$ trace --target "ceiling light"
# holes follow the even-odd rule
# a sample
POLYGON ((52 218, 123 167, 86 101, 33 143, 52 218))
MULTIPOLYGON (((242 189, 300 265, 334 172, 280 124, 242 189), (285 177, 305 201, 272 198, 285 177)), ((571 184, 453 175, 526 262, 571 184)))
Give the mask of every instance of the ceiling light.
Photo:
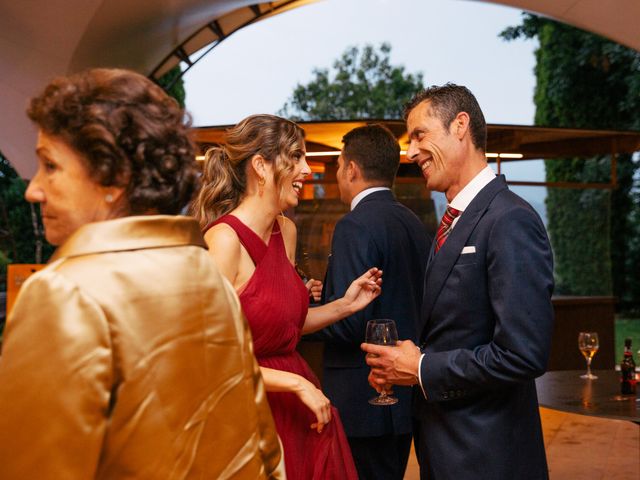
POLYGON ((488 152, 484 155, 488 158, 494 158, 515 159, 521 159, 523 158, 523 154, 519 153, 490 153, 488 152))
POLYGON ((314 152, 306 152, 306 156, 308 157, 323 156, 339 156, 341 152, 339 151, 318 151, 314 152))

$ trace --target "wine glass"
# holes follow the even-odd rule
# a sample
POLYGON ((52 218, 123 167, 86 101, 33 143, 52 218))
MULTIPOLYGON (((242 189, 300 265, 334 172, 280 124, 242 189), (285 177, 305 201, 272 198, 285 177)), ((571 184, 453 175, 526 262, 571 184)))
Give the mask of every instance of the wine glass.
POLYGON ((592 359, 598 350, 599 348, 599 343, 598 334, 595 332, 579 332, 578 341, 579 348, 587 363, 587 373, 581 376, 581 378, 588 379, 596 379, 599 378, 591 373, 591 363, 592 359))
MULTIPOLYGON (((390 319, 375 319, 368 321, 366 331, 366 343, 395 347, 398 340, 398 337, 396 325, 394 321, 390 319)), ((392 405, 398 402, 397 398, 389 395, 383 390, 378 396, 370 399, 369 403, 373 405, 392 405)))

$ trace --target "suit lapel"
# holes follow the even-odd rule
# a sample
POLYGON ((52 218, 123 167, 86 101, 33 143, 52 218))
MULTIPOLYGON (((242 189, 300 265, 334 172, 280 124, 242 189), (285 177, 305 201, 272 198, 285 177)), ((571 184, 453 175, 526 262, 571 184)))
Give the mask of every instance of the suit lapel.
POLYGON ((498 176, 485 186, 472 201, 462 214, 446 241, 437 254, 433 254, 435 239, 433 243, 430 257, 425 276, 425 285, 422 316, 423 320, 423 332, 436 301, 450 273, 469 237, 496 194, 507 188, 504 176, 498 176))

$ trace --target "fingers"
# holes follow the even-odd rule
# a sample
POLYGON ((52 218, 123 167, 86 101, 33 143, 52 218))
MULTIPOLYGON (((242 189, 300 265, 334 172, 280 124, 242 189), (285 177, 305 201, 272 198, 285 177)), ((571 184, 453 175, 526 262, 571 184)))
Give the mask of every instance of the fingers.
POLYGON ((310 425, 310 428, 317 431, 317 433, 322 433, 323 430, 325 425, 327 424, 323 423, 317 422, 310 425))
POLYGON ((381 278, 383 273, 384 272, 376 267, 372 267, 367 271, 359 278, 361 278, 370 282, 381 284, 381 278))
POLYGON ((372 365, 369 361, 370 360, 374 361, 376 359, 390 353, 390 346, 385 346, 368 343, 362 343, 360 346, 363 351, 371 355, 367 355, 367 364, 372 365))
POLYGON ((381 277, 383 272, 382 270, 376 267, 371 267, 366 273, 365 271, 365 275, 373 276, 377 277, 381 277))
POLYGON ((305 285, 308 291, 319 290, 323 289, 322 288, 322 281, 314 279, 311 279, 307 281, 305 285))
POLYGON ((362 278, 358 281, 358 285, 365 290, 366 290, 375 296, 379 295, 381 292, 382 279, 378 277, 379 278, 369 277, 362 278))
POLYGON ((382 378, 377 377, 374 371, 371 371, 368 377, 368 382, 371 387, 378 393, 384 392, 388 394, 392 394, 393 392, 392 387, 393 389, 393 384, 388 383, 382 378))
POLYGON ((324 396, 320 390, 317 390, 316 397, 313 401, 313 405, 311 409, 316 416, 318 422, 325 424, 329 422, 331 418, 330 401, 324 396))
POLYGON ((319 433, 321 433, 325 425, 331 421, 331 409, 330 402, 326 398, 326 404, 324 404, 315 412, 316 416, 317 422, 311 425, 311 428, 316 430, 319 433))
POLYGON ((311 428, 316 430, 320 434, 324 427, 332 418, 330 401, 323 393, 310 382, 305 382, 305 387, 299 394, 301 400, 312 412, 315 416, 317 421, 311 425, 311 428))
POLYGON ((315 302, 319 302, 321 299, 323 285, 320 280, 310 279, 304 284, 307 290, 315 302))
POLYGON ((389 388, 393 384, 389 384, 386 378, 378 370, 372 369, 370 373, 370 385, 376 385, 375 389, 376 388, 383 390, 389 388))
POLYGON ((369 385, 379 393, 381 393, 382 389, 383 389, 381 385, 380 384, 379 379, 374 376, 372 371, 369 375, 368 377, 368 381, 369 385))
POLYGON ((321 298, 323 285, 321 281, 312 279, 307 283, 309 291, 311 295, 316 302, 320 301, 321 298))

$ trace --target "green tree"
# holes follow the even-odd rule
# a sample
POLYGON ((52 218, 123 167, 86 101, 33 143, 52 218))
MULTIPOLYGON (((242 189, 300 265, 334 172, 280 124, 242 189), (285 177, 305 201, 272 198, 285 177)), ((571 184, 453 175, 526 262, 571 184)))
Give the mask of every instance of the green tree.
MULTIPOLYGON (((41 263, 47 261, 54 248, 44 242, 39 209, 26 201, 24 195, 27 184, 16 172, 5 157, 0 152, 0 249, 8 260, 12 263, 41 263)), ((0 275, 7 274, 4 268, 0 271, 0 275)))
POLYGON ((403 105, 417 92, 423 88, 423 73, 406 73, 403 66, 392 66, 390 60, 391 46, 387 43, 382 43, 377 51, 373 45, 366 45, 361 49, 355 46, 349 48, 334 62, 332 71, 326 68, 317 68, 313 70, 314 79, 305 85, 298 84, 290 98, 278 113, 283 116, 297 120, 329 120, 373 118, 380 119, 394 119, 401 118, 403 105))
MULTIPOLYGON (((500 36, 508 40, 519 38, 537 38, 540 44, 537 50, 535 72, 537 79, 534 100, 536 107, 535 124, 558 127, 619 129, 640 129, 640 54, 632 50, 598 36, 555 21, 524 13, 522 25, 507 28, 500 36)), ((640 164, 631 155, 619 155, 618 160, 618 188, 612 191, 549 189, 547 198, 548 226, 556 260, 557 292, 563 294, 592 295, 613 293, 622 300, 625 308, 640 304, 640 292, 634 290, 639 266, 638 223, 640 217, 634 177, 640 164)), ((609 182, 609 156, 589 159, 555 159, 545 161, 547 181, 609 182)))
POLYGON ((157 82, 167 93, 169 95, 176 99, 181 107, 184 108, 185 106, 186 92, 184 86, 184 82, 180 66, 177 65, 162 76, 157 82))
MULTIPOLYGON (((46 243, 43 238, 39 209, 28 203, 24 198, 26 183, 16 172, 5 157, 0 152, 0 291, 4 291, 6 287, 6 268, 8 263, 41 263, 46 262, 53 251, 53 247, 46 243)), ((0 337, 4 326, 0 323, 0 337)))

